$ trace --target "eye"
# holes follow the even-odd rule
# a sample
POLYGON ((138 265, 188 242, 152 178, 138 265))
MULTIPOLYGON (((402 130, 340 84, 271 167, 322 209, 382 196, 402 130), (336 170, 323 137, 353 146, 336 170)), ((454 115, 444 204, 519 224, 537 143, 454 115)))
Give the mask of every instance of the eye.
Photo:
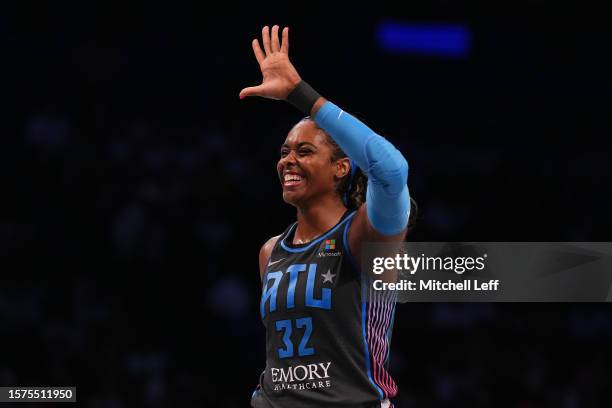
POLYGON ((283 157, 287 156, 289 153, 289 149, 287 148, 282 148, 280 151, 280 156, 283 157))
POLYGON ((301 156, 308 155, 312 153, 312 150, 307 148, 300 148, 298 152, 299 155, 301 156))

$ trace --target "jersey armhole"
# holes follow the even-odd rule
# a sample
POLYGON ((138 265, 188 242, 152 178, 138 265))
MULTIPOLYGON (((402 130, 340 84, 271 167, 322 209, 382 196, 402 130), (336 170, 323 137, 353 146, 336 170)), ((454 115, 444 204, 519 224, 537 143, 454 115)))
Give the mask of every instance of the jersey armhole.
POLYGON ((349 220, 345 224, 343 232, 343 245, 346 253, 348 257, 353 270, 356 273, 357 277, 361 277, 361 269, 359 264, 354 257, 352 253, 348 239, 348 232, 354 218, 354 215, 351 215, 349 220))
MULTIPOLYGON (((279 239, 282 239, 284 234, 281 234, 276 236, 269 239, 262 247, 262 250, 268 243, 268 242, 275 238, 276 238, 276 240, 265 260, 264 265, 263 274, 261 270, 260 272, 260 282, 263 283, 266 273, 267 265, 272 256, 273 253, 279 243, 279 239)), ((261 265, 258 266, 261 267, 261 265)))

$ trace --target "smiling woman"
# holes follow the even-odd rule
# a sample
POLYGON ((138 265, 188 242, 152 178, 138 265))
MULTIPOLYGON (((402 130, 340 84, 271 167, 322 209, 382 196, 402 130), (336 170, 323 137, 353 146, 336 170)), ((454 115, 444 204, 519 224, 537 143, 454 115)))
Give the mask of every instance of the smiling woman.
POLYGON ((279 26, 262 29, 263 51, 257 39, 253 40, 253 50, 263 76, 263 84, 241 90, 240 97, 255 96, 288 101, 310 116, 297 123, 289 132, 281 148, 277 171, 283 190, 283 200, 297 208, 297 220, 281 234, 270 239, 261 248, 259 262, 262 285, 260 312, 266 331, 266 366, 251 400, 252 407, 389 407, 398 390, 388 370, 389 352, 395 305, 393 301, 382 302, 367 296, 366 275, 372 272, 360 270, 354 259, 359 259, 362 242, 397 242, 405 239, 411 207, 407 184, 408 164, 400 152, 386 140, 355 118, 321 96, 302 80, 288 58, 289 40, 287 27, 282 32, 282 42, 279 38, 279 26))
POLYGON ((288 203, 298 208, 305 208, 322 199, 330 199, 340 205, 341 198, 337 193, 339 183, 350 173, 349 159, 334 159, 334 147, 325 133, 311 119, 304 119, 296 125, 289 133, 284 144, 281 148, 280 159, 277 165, 277 170, 283 186, 283 199, 288 203))
MULTIPOLYGON (((292 151, 299 158, 304 158, 319 153, 318 144, 324 150, 325 154, 318 154, 319 159, 329 154, 330 159, 327 166, 322 167, 336 166, 336 169, 323 169, 323 171, 315 171, 314 174, 334 174, 333 184, 336 191, 346 207, 350 209, 356 209, 362 205, 365 200, 365 186, 367 179, 362 172, 351 159, 348 159, 346 155, 336 142, 315 123, 309 116, 301 120, 290 132, 286 142, 282 145, 280 153, 281 159, 278 164, 279 177, 284 188, 283 193, 290 186, 299 186, 301 181, 306 181, 306 175, 292 169, 282 159, 287 158, 292 151), (303 140, 298 141, 296 134, 303 138, 309 136, 315 140, 311 142, 303 140), (347 159, 349 167, 347 171, 347 159)), ((284 200, 291 204, 290 197, 283 194, 284 200)))

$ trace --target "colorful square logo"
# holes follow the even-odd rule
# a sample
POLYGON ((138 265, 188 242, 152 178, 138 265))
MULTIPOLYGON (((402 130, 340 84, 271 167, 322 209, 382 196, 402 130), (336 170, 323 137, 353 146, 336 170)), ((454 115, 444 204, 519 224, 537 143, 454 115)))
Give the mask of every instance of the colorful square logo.
POLYGON ((325 250, 335 250, 336 246, 335 243, 335 239, 330 239, 332 240, 325 240, 325 250))

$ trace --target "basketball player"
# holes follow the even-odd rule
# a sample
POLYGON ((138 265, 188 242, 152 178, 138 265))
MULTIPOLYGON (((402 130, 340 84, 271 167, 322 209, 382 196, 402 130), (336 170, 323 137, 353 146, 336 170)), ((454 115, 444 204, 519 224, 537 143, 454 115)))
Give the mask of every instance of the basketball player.
POLYGON ((378 302, 366 297, 365 276, 372 271, 361 271, 355 260, 360 258, 361 242, 400 242, 405 238, 411 207, 407 184, 408 165, 402 154, 387 141, 358 120, 321 96, 301 78, 288 57, 289 42, 288 28, 284 28, 280 39, 278 26, 262 29, 263 50, 257 39, 253 40, 252 47, 263 76, 263 84, 241 90, 240 98, 254 96, 288 101, 308 116, 291 129, 281 147, 277 170, 283 193, 283 200, 297 208, 297 220, 280 235, 269 239, 261 248, 259 262, 262 290, 260 313, 266 329, 266 366, 250 403, 255 408, 350 407, 393 407, 389 399, 396 395, 398 388, 388 372, 389 344, 396 302, 378 302))

